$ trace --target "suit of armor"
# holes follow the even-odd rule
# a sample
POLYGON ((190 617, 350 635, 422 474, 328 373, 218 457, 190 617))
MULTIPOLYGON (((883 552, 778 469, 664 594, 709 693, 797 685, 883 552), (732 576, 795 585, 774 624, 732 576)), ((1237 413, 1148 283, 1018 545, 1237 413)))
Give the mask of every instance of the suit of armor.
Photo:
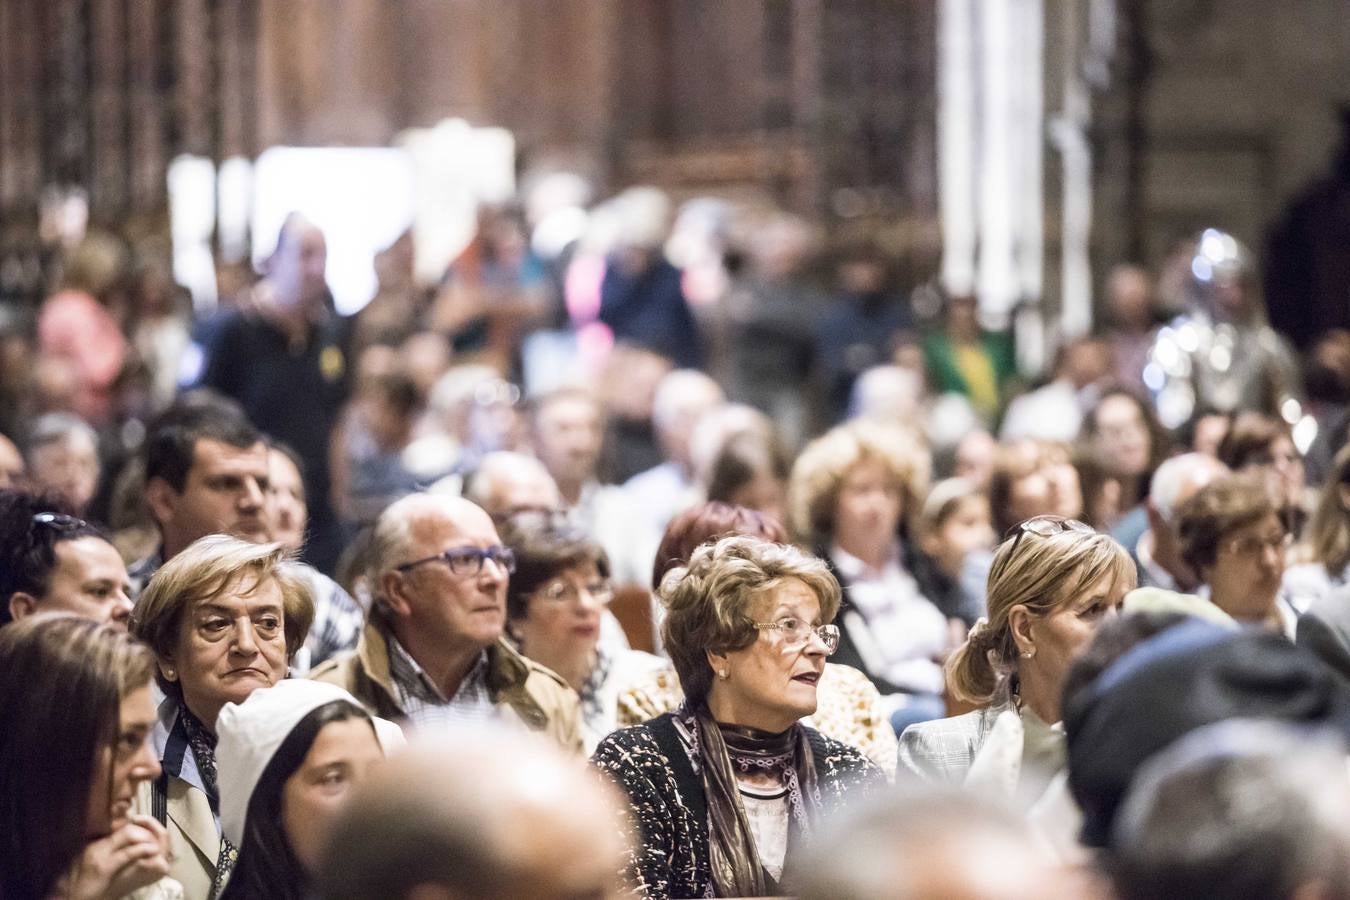
POLYGON ((1248 250, 1228 233, 1208 228, 1197 238, 1187 286, 1187 311, 1159 330, 1151 348, 1143 376, 1163 425, 1175 429, 1203 411, 1233 412, 1255 409, 1296 423, 1302 415, 1301 391, 1297 358, 1288 343, 1270 327, 1255 291, 1256 279, 1248 250))

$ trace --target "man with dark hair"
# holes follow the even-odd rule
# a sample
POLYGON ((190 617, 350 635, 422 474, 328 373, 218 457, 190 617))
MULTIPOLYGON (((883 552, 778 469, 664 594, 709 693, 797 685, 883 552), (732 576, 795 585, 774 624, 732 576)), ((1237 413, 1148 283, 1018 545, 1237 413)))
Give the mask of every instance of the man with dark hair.
POLYGON ((76 517, 57 497, 32 495, 21 491, 0 489, 0 626, 36 613, 65 612, 125 628, 131 612, 130 587, 125 564, 102 530, 76 517))
POLYGON ((253 541, 263 541, 269 537, 263 508, 269 483, 267 449, 261 434, 247 420, 221 405, 198 408, 180 407, 169 410, 152 429, 146 444, 146 501, 161 533, 161 550, 132 567, 138 590, 163 561, 172 557, 203 535, 222 533, 253 541))
MULTIPOLYGON (((269 451, 265 438, 229 401, 204 397, 171 407, 152 425, 146 443, 146 502, 162 537, 158 550, 130 567, 135 596, 139 594, 162 564, 205 535, 228 534, 254 543, 274 540, 267 499, 271 481, 269 451)), ((301 672, 356 643, 365 615, 359 604, 330 578, 305 565, 315 605, 315 619, 304 647, 297 654, 292 667, 301 672)))

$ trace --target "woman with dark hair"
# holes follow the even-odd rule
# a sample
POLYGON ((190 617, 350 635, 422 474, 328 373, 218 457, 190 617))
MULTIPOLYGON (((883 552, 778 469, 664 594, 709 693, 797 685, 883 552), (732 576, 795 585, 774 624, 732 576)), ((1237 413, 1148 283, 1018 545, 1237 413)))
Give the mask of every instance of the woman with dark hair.
POLYGON ((786 486, 790 470, 789 461, 779 444, 750 431, 730 437, 719 450, 710 467, 707 494, 708 499, 755 510, 782 521, 786 512, 786 486))
POLYGON ((107 536, 100 529, 72 515, 64 503, 56 498, 6 490, 0 492, 0 625, 38 612, 62 611, 125 628, 131 612, 130 583, 125 565, 107 536))
POLYGON ((335 685, 294 679, 253 693, 242 703, 225 705, 217 720, 221 825, 223 836, 238 848, 237 861, 219 900, 302 900, 312 894, 311 885, 330 826, 353 789, 363 781, 370 768, 403 743, 401 731, 391 722, 370 717, 353 697, 335 685))
POLYGON ((1181 553, 1186 563, 1201 577, 1202 585, 1198 592, 1239 622, 1267 627, 1294 637, 1298 612, 1281 593, 1286 554, 1293 541, 1282 516, 1275 491, 1268 480, 1258 475, 1225 477, 1207 484, 1178 509, 1178 531, 1181 553))
POLYGON ((839 608, 840 588, 824 563, 792 547, 736 535, 696 549, 687 566, 672 570, 662 582, 663 636, 687 698, 678 710, 605 737, 593 755, 593 764, 614 781, 631 802, 632 816, 624 823, 630 847, 625 873, 632 891, 648 897, 741 897, 779 895, 791 879, 796 856, 818 832, 826 816, 885 783, 884 776, 855 748, 825 737, 800 721, 817 709, 817 687, 827 658, 838 645, 839 631, 831 622, 839 608))
MULTIPOLYGON (((1115 388, 1104 392, 1084 421, 1083 442, 1092 455, 1101 462, 1108 475, 1120 485, 1119 509, 1124 512, 1136 507, 1146 499, 1152 474, 1166 456, 1168 450, 1166 433, 1145 400, 1126 388, 1115 388)), ((1094 522, 1098 528, 1109 528, 1112 523, 1094 522)))
POLYGON ((1268 482, 1280 513, 1287 527, 1295 537, 1299 536, 1307 517, 1304 501, 1306 478, 1303 456, 1294 442, 1291 429, 1282 419, 1256 412, 1245 412, 1236 416, 1218 449, 1218 458, 1235 473, 1261 476, 1268 482))
POLYGON ((664 660, 642 651, 604 647, 600 641, 601 617, 613 597, 608 558, 603 548, 588 534, 561 516, 523 513, 506 520, 501 529, 501 541, 515 553, 516 566, 507 587, 507 631, 523 654, 562 677, 581 699, 583 744, 588 753, 617 726, 616 712, 618 687, 664 666, 664 660))
POLYGON ((788 533, 780 520, 751 508, 714 500, 710 500, 680 513, 669 522, 658 549, 652 575, 652 590, 658 592, 666 573, 675 567, 685 565, 696 548, 704 543, 735 534, 753 535, 775 543, 788 543, 788 533))
POLYGON ((160 769, 149 737, 156 717, 150 689, 155 660, 151 652, 120 629, 66 614, 43 614, 0 629, 0 822, 0 898, 166 898, 183 896, 178 885, 163 879, 169 869, 167 833, 152 817, 131 814, 137 786, 157 776, 160 769))

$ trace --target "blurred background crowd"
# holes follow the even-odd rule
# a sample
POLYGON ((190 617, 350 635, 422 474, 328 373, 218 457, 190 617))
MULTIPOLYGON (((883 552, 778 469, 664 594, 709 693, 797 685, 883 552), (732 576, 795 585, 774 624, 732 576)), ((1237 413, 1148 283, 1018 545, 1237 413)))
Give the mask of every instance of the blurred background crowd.
POLYGON ((275 0, 239 4, 13 3, 0 11, 0 659, 0 897, 663 897, 1350 897, 1350 112, 1350 98, 1313 91, 1274 124, 1219 101, 1298 78, 1291 48, 1322 25, 1325 55, 1350 48, 1340 10, 1313 4, 1280 29, 1262 66, 1253 35, 1211 3, 1027 2, 655 4, 566 1, 537 23, 528 4, 299 4, 292 28, 275 0), (440 27, 476 66, 427 55, 455 88, 431 88, 396 58, 440 27), (513 35, 548 59, 555 45, 582 48, 554 72, 505 52, 513 35), (675 63, 703 47, 718 78, 675 63), (23 52, 22 34, 47 35, 51 53, 23 52), (340 48, 368 50, 339 77, 340 48))

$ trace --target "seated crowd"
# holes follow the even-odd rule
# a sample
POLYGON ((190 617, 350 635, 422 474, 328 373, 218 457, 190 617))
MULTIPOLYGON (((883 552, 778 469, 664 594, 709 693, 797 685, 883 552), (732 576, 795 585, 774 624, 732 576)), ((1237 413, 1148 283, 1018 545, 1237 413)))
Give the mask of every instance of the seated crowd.
MULTIPOLYGON (((1019 390, 1006 336, 982 333, 959 297, 924 336, 902 315, 883 356, 851 369, 820 361, 827 395, 845 397, 816 430, 806 400, 744 383, 747 359, 708 360, 676 329, 655 349, 617 325, 603 374, 531 391, 525 345, 548 329, 521 311, 452 316, 462 284, 432 302, 424 330, 385 341, 371 316, 340 352, 322 294, 296 266, 323 248, 321 232, 299 218, 287 221, 260 300, 207 325, 202 377, 145 419, 139 440, 105 445, 117 390, 103 384, 100 405, 22 418, 22 453, 0 452, 0 657, 0 898, 244 900, 799 896, 805 898, 1350 898, 1350 455, 1343 406, 1291 417, 1290 396, 1215 411, 1198 402, 1183 427, 1164 428, 1152 399, 1121 373, 1109 333, 1068 344, 1035 390, 1019 390), (287 292, 320 312, 296 318, 278 306, 287 292), (269 361, 260 330, 272 329, 283 355, 269 361)), ((602 313, 653 288, 618 264, 598 289, 602 313)), ((842 327, 873 308, 848 296, 819 322, 842 327)))

